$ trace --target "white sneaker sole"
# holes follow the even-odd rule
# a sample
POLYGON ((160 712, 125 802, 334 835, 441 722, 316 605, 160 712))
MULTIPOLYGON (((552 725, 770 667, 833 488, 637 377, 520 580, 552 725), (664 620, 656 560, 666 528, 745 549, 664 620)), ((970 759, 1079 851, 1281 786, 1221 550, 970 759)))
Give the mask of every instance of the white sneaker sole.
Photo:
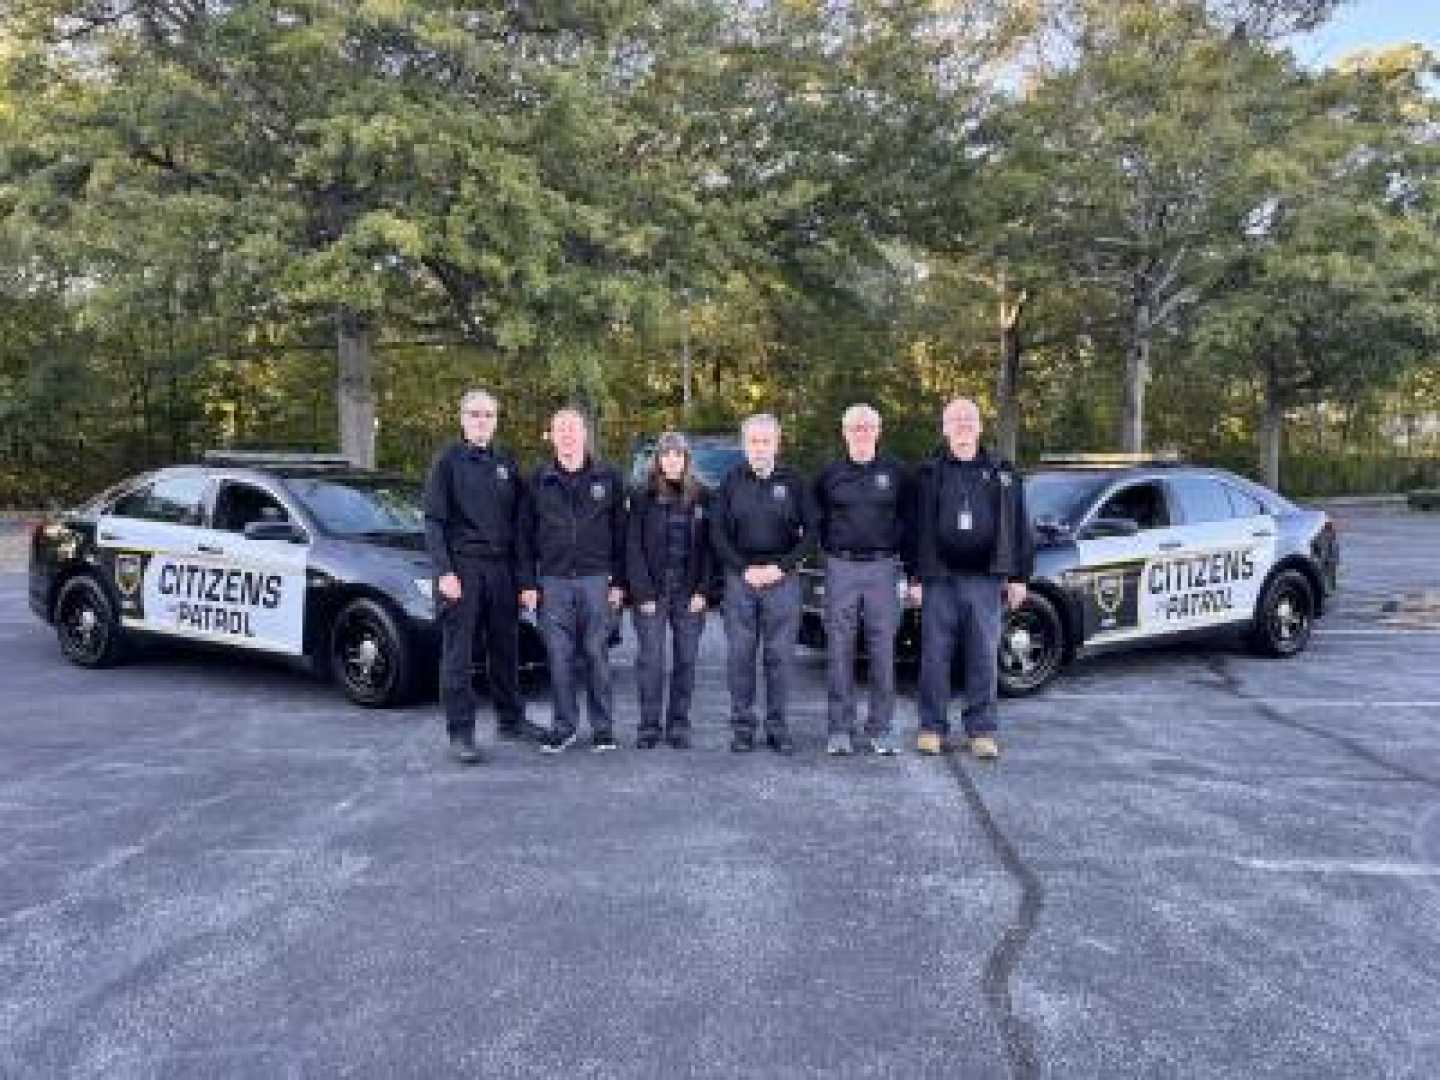
POLYGON ((556 754, 561 753, 573 745, 577 740, 579 734, 573 734, 559 745, 542 744, 540 748, 542 753, 556 754))

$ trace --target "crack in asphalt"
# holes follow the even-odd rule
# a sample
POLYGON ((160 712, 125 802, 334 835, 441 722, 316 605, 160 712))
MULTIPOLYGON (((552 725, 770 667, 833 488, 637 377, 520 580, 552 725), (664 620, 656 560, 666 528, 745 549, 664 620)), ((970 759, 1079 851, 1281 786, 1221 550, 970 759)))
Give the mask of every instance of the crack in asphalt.
POLYGON ((1000 1026, 1004 1049, 1011 1073, 1018 1080, 1029 1080, 1039 1075, 1039 1063, 1031 1027, 1015 1010, 1011 982, 1025 948, 1037 925, 1044 907, 1044 889, 1037 874, 1021 857, 1014 844, 999 826, 970 774, 954 755, 949 755, 946 762, 958 782, 973 815, 981 827, 1003 869, 1016 883, 1020 891, 1020 901, 1016 918, 1003 932, 987 956, 983 977, 983 990, 988 1007, 1000 1026))
POLYGON ((1237 699, 1250 705, 1266 719, 1275 724, 1312 735, 1338 745, 1353 756, 1385 770, 1391 777, 1440 789, 1440 778, 1409 768, 1373 751, 1359 741, 1348 736, 1289 717, 1272 705, 1246 692, 1237 674, 1231 670, 1224 655, 1213 655, 1206 660, 1207 666, 1225 690, 1237 699))

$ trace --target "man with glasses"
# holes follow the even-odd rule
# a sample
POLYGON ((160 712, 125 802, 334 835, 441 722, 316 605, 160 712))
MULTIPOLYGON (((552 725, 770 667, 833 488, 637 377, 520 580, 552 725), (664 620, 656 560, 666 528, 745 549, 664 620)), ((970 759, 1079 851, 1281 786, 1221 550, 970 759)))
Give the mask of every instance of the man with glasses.
POLYGON ((870 698, 862 747, 872 753, 891 756, 900 750, 892 730, 895 701, 894 643, 900 620, 899 558, 906 535, 911 489, 905 467, 895 458, 877 451, 882 422, 877 411, 867 404, 855 404, 843 413, 841 426, 847 454, 827 466, 816 479, 814 491, 819 520, 819 542, 825 558, 824 616, 827 640, 828 754, 849 755, 855 747, 856 696, 854 671, 859 637, 863 625, 870 677, 870 698))
POLYGON ((479 389, 467 392, 460 401, 461 439, 442 449, 430 468, 425 491, 426 544, 436 572, 435 601, 442 630, 441 694, 452 757, 463 764, 477 764, 483 757, 475 742, 475 702, 472 679, 476 634, 482 636, 497 733, 502 738, 524 738, 527 732, 518 676, 518 628, 517 533, 522 497, 521 477, 514 456, 492 444, 498 421, 498 405, 492 394, 479 389))
POLYGON ((918 751, 937 755, 945 749, 948 732, 952 659, 959 644, 964 670, 964 727, 970 751, 980 760, 998 759, 997 727, 998 649, 1002 623, 1002 602, 1013 608, 1023 603, 1033 567, 1034 546, 1020 478, 1011 463, 994 458, 980 446, 981 419, 975 402, 961 398, 947 404, 941 416, 945 442, 916 471, 915 525, 906 560, 912 601, 921 605, 921 655, 918 751))

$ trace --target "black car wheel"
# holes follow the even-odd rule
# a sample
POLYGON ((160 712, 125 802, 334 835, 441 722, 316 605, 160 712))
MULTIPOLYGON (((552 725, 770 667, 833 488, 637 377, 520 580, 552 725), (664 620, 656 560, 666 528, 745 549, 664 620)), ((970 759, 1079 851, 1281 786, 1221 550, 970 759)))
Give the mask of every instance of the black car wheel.
POLYGON ((1281 658, 1293 656, 1304 650, 1310 640, 1314 618, 1314 595, 1306 576, 1295 570, 1283 570, 1275 575, 1267 585, 1257 606, 1251 637, 1253 645, 1263 655, 1281 658))
POLYGON ((1040 690, 1058 673, 1064 662, 1065 640, 1063 625, 1053 603, 1042 594, 1030 591, 1025 601, 1018 609, 1006 612, 1002 628, 999 652, 999 690, 1007 696, 1024 696, 1040 690))
POLYGON ((410 698, 414 684, 416 661, 408 641, 391 614, 381 603, 360 597, 349 602, 337 614, 331 630, 330 666, 336 682, 351 701, 366 707, 386 707, 402 704, 410 698))
POLYGON ((123 656, 124 636, 115 609, 101 584, 92 576, 82 575, 71 579, 62 588, 56 601, 54 623, 62 654, 73 663, 86 668, 104 668, 116 664, 123 656))

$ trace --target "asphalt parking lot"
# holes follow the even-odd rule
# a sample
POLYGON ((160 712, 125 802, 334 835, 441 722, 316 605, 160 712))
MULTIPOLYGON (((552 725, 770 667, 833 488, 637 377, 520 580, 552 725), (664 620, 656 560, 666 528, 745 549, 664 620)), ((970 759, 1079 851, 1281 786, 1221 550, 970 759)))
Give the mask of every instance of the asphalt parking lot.
MULTIPOLYGON (((1426 603, 1440 588, 1440 516, 1362 508, 1341 511, 1345 592, 1304 656, 1265 662, 1226 642, 1086 661, 1039 698, 1002 704, 1004 760, 823 758, 823 662, 806 652, 793 710, 798 756, 728 754, 720 626, 707 628, 692 750, 546 756, 504 744, 489 765, 467 771, 445 761, 436 707, 365 713, 298 673, 262 662, 171 651, 107 673, 73 669, 26 606, 21 574, 0 574, 0 1075, 8 1077, 368 1076, 701 1077, 1437 1077, 1440 1067, 1440 623, 1426 603)), ((617 652, 623 736, 634 736, 629 639, 617 652)), ((532 699, 531 719, 549 718, 543 694, 532 699)))

